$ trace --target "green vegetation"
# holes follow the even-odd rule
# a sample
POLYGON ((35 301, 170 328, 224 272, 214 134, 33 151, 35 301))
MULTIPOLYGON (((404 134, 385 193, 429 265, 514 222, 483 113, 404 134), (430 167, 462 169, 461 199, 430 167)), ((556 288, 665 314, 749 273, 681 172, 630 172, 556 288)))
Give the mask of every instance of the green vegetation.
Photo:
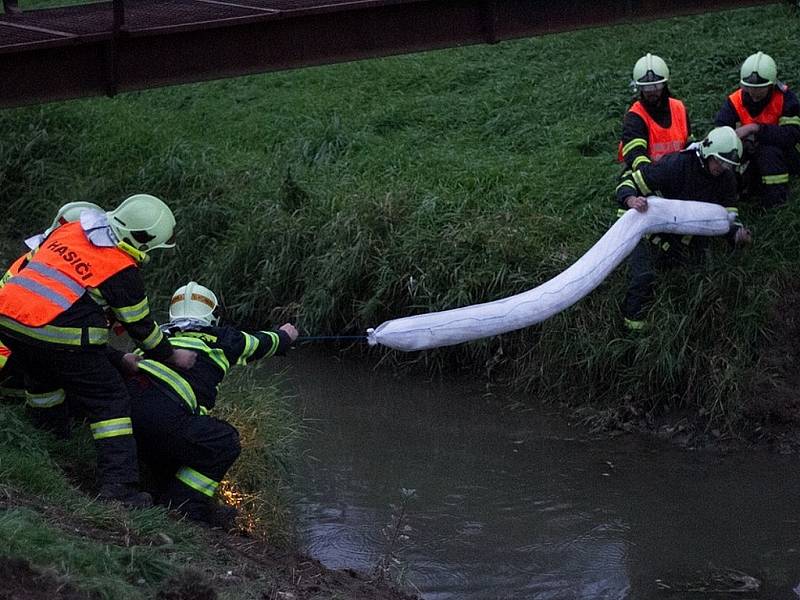
MULTIPOLYGON (((163 295, 190 276, 219 291, 233 316, 241 322, 263 323, 271 317, 296 319, 311 334, 359 332, 388 318, 491 300, 530 288, 562 271, 602 235, 614 218, 615 151, 622 115, 631 97, 627 85, 632 64, 645 51, 659 52, 672 68, 673 92, 687 102, 696 133, 704 135, 725 95, 736 85, 739 62, 756 48, 770 52, 789 84, 800 82, 797 9, 786 4, 657 22, 317 68, 7 111, 0 114, 0 197, 8 214, 0 234, 18 241, 20 233, 38 231, 64 200, 89 199, 111 206, 133 191, 156 192, 175 207, 182 227, 178 252, 160 255, 149 270, 150 282, 163 295)), ((748 381, 770 328, 769 308, 791 280, 798 256, 795 238, 800 212, 796 201, 788 208, 767 214, 745 206, 742 219, 756 228, 756 245, 748 255, 726 256, 722 247, 707 272, 672 272, 661 279, 651 333, 639 339, 626 337, 619 325, 624 269, 577 307, 531 330, 424 355, 421 359, 437 368, 458 363, 516 383, 540 397, 649 407, 701 408, 715 420, 735 421, 747 400, 748 381)), ((16 241, 6 249, 9 260, 19 246, 16 241)))
MULTIPOLYGON (((800 83, 797 8, 773 6, 457 49, 127 94, 111 99, 73 101, 0 113, 0 197, 7 215, 0 234, 12 240, 41 229, 62 202, 86 198, 112 206, 133 191, 157 193, 175 207, 181 228, 178 251, 157 256, 148 276, 161 297, 191 276, 220 292, 233 318, 250 324, 291 317, 313 334, 359 332, 388 318, 487 301, 529 289, 562 271, 595 242, 614 220, 615 153, 622 115, 631 99, 628 83, 633 62, 645 51, 659 52, 672 68, 672 92, 687 102, 696 134, 703 136, 727 93, 736 86, 741 59, 760 48, 776 58, 782 80, 800 83)), ((620 326, 619 305, 626 285, 623 268, 578 306, 528 331, 398 360, 421 360, 436 368, 458 364, 522 386, 534 396, 628 406, 702 409, 712 420, 732 424, 743 412, 763 345, 770 334, 770 308, 791 280, 799 257, 795 237, 800 218, 796 187, 790 207, 764 215, 752 205, 742 208, 743 221, 755 228, 756 246, 746 255, 728 255, 722 245, 707 271, 664 273, 651 316, 653 331, 637 339, 626 336, 620 326)), ((19 250, 16 240, 6 251, 6 260, 19 250)))
MULTIPOLYGON (((358 333, 389 318, 489 301, 529 289, 565 270, 601 236, 615 218, 616 141, 630 94, 627 84, 634 61, 647 50, 661 54, 672 68, 672 92, 687 102, 696 134, 704 135, 725 95, 736 85, 740 60, 761 48, 777 60, 781 76, 796 87, 800 82, 797 7, 775 6, 567 34, 127 94, 111 99, 82 100, 0 112, 0 200, 6 211, 0 226, 0 256, 7 264, 21 252, 23 236, 43 230, 63 202, 89 199, 111 208, 130 193, 150 191, 174 206, 181 228, 178 251, 159 253, 145 271, 156 306, 163 306, 170 292, 191 277, 216 290, 234 321, 261 325, 292 319, 310 334, 358 333)), ((741 218, 755 229, 756 244, 750 253, 729 254, 721 245, 706 270, 663 273, 648 335, 632 337, 622 331, 619 307, 625 288, 624 268, 576 306, 538 326, 512 334, 419 355, 392 355, 392 359, 433 369, 460 368, 526 389, 531 398, 592 404, 612 414, 686 408, 717 427, 737 427, 744 416, 763 420, 775 408, 759 404, 780 376, 779 362, 768 358, 792 332, 784 313, 800 305, 797 280, 800 197, 796 181, 791 206, 768 214, 746 205, 741 218)), ((0 418, 0 534, 6 554, 53 567, 61 582, 106 598, 150 598, 186 566, 224 575, 233 555, 214 553, 200 531, 170 518, 160 509, 132 513, 90 502, 91 442, 85 433, 62 443, 31 429, 16 406, 2 406, 0 418)), ((277 390, 258 390, 244 377, 227 386, 218 411, 241 429, 245 450, 222 492, 247 511, 247 527, 272 543, 285 543, 289 533, 282 478, 297 428, 277 390)), ((222 597, 258 597, 270 572, 225 585, 222 597)))
MULTIPOLYGON (((92 501, 93 448, 87 426, 76 429, 70 441, 61 441, 36 430, 23 418, 21 406, 7 405, 0 407, 0 536, 3 550, 0 554, 0 573, 6 556, 21 558, 33 565, 48 565, 44 573, 59 584, 95 597, 117 600, 155 598, 157 593, 194 586, 195 591, 217 588, 230 571, 238 577, 222 586, 219 598, 258 598, 270 585, 276 573, 264 566, 245 577, 241 557, 229 550, 220 553, 216 542, 198 528, 172 518, 161 508, 133 511, 92 501)), ((225 399, 217 415, 228 419, 241 430, 248 446, 224 484, 223 493, 228 501, 238 504, 244 515, 242 526, 255 538, 280 546, 287 544, 290 531, 284 486, 285 465, 290 458, 289 443, 296 435, 295 421, 275 389, 256 389, 252 381, 239 376, 224 389, 225 399)), ((14 582, 26 580, 15 568, 14 582)), ((199 593, 173 597, 208 597, 199 593)))

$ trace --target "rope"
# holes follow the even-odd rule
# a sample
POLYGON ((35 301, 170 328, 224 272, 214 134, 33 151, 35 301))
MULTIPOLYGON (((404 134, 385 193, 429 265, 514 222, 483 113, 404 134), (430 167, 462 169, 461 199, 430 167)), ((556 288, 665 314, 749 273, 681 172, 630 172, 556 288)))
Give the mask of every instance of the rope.
POLYGON ((363 341, 367 339, 367 335, 336 335, 332 336, 299 336, 296 341, 296 343, 323 341, 356 341, 358 340, 363 341))

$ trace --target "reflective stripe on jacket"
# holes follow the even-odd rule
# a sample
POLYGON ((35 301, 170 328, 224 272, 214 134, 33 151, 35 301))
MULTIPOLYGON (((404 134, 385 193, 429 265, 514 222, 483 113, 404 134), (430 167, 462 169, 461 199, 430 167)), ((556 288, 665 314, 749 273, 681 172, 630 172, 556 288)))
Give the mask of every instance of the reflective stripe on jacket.
POLYGON ((0 314, 28 327, 38 328, 46 325, 68 309, 80 298, 89 287, 96 287, 112 276, 137 263, 130 255, 115 247, 101 247, 93 245, 87 238, 80 224, 76 222, 61 226, 53 232, 24 267, 0 289, 0 314))
POLYGON ((740 88, 728 96, 737 114, 737 117, 741 125, 747 125, 753 123, 757 123, 763 125, 778 125, 783 112, 784 96, 782 92, 775 86, 769 102, 765 107, 757 116, 753 117, 749 112, 744 104, 743 92, 740 88))
POLYGON ((0 287, 6 283, 10 278, 18 274, 20 271, 27 263, 33 255, 34 251, 30 251, 24 254, 15 260, 5 273, 0 280, 0 287))
MULTIPOLYGON (((687 146, 689 136, 687 111, 682 101, 672 98, 668 98, 671 118, 669 128, 662 127, 651 117, 640 101, 636 101, 628 110, 642 118, 648 128, 648 154, 653 161, 657 161, 664 155, 683 150, 687 146)), ((619 142, 618 157, 619 162, 624 162, 622 142, 619 142)))

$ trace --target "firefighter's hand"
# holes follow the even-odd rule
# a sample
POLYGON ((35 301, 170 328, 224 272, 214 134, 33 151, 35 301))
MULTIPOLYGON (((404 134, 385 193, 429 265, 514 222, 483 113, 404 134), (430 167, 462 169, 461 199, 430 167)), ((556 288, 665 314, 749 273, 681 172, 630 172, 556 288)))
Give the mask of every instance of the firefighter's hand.
POLYGON ((634 209, 639 212, 642 213, 646 212, 648 207, 647 199, 644 197, 638 196, 629 196, 625 201, 627 207, 634 209))
POLYGON ((291 342, 294 342, 297 338, 299 334, 296 328, 290 323, 286 323, 280 327, 279 330, 285 332, 290 338, 291 342))
POLYGON ((120 367, 124 374, 129 375, 134 375, 138 373, 139 369, 138 364, 142 357, 136 354, 132 353, 127 353, 122 356, 120 367))
POLYGON ((760 129, 760 125, 757 123, 751 123, 746 125, 741 126, 736 129, 736 133, 739 138, 743 140, 751 136, 755 136, 760 129))
POLYGON ((165 361, 168 363, 181 369, 188 370, 194 366, 197 356, 197 354, 192 350, 178 348, 173 350, 172 355, 165 361))
POLYGON ((750 229, 744 227, 740 227, 734 234, 734 242, 736 247, 741 247, 748 246, 752 244, 752 233, 750 229))

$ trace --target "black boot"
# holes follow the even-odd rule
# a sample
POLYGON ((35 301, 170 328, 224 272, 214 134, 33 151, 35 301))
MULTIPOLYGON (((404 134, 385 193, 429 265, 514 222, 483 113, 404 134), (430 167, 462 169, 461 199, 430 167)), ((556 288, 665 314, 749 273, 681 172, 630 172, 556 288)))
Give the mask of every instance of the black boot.
POLYGON ((138 490, 136 486, 132 484, 112 483, 101 485, 98 495, 98 499, 107 502, 118 502, 129 508, 148 508, 153 506, 153 500, 150 494, 138 490))
POLYGON ((178 505, 172 504, 172 508, 186 517, 199 525, 221 529, 225 531, 229 531, 235 528, 235 520, 239 513, 236 508, 223 504, 219 504, 211 499, 201 498, 194 498, 178 505))
POLYGON ((236 519, 238 516, 238 510, 234 507, 224 504, 214 504, 209 512, 207 523, 212 527, 217 527, 227 532, 236 528, 236 519))

